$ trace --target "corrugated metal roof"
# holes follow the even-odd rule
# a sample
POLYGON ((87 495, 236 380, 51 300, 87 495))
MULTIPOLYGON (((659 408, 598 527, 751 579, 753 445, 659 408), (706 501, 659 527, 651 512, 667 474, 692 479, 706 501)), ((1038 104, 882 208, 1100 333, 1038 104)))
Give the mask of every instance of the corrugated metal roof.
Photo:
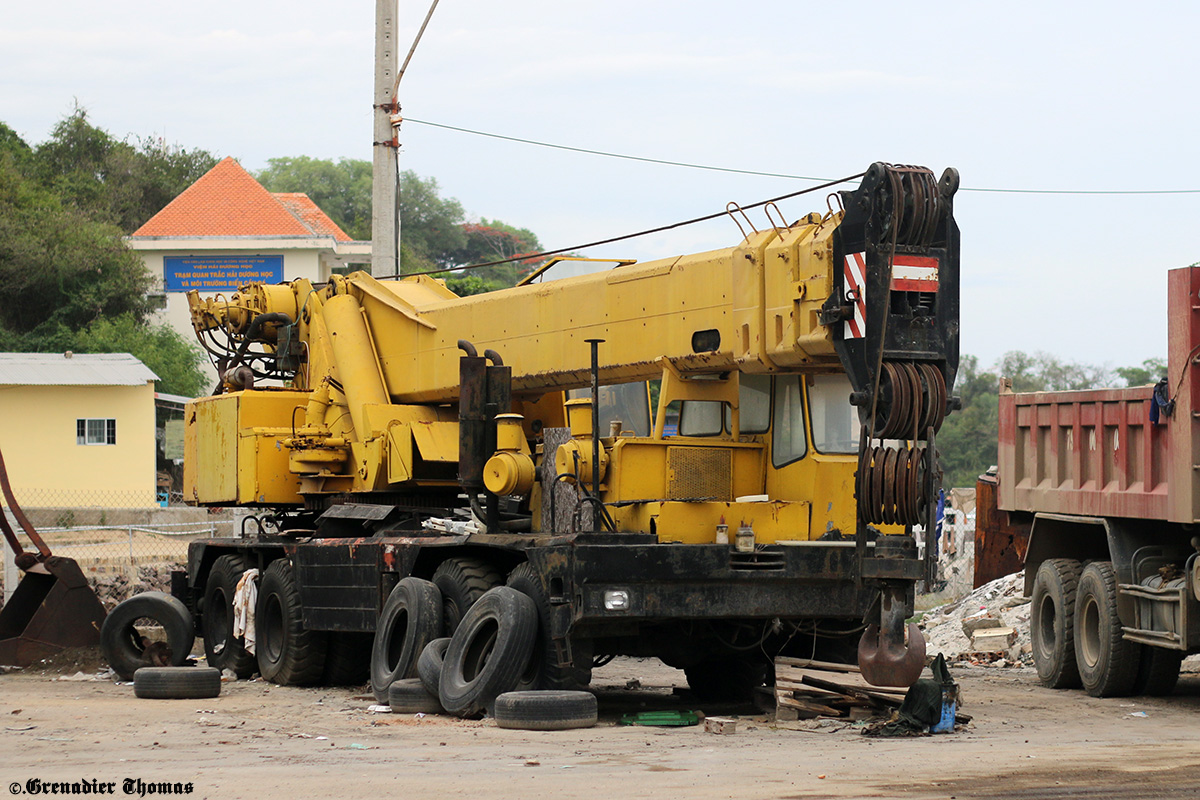
POLYGON ((0 385, 16 386, 23 385, 90 385, 94 386, 143 385, 148 381, 158 380, 158 376, 131 354, 54 354, 32 353, 0 353, 0 385))

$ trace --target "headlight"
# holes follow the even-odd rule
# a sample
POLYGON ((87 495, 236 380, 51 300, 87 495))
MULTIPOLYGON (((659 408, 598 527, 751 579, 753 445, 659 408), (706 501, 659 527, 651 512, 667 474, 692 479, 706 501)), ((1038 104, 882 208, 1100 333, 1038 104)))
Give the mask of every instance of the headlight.
POLYGON ((630 598, 628 590, 607 590, 604 594, 604 606, 605 610, 614 611, 626 611, 630 609, 630 598))

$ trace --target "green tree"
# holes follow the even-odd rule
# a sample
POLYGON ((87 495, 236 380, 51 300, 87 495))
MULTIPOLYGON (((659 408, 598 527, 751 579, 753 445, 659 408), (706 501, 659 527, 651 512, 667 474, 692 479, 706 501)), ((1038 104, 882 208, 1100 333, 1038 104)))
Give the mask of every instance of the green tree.
POLYGON ((401 225, 401 238, 411 254, 411 261, 405 252, 401 252, 401 272, 406 273, 422 271, 452 266, 452 255, 466 245, 466 235, 463 228, 465 214, 461 205, 455 198, 441 198, 436 178, 423 179, 412 171, 404 171, 401 175, 399 198, 401 225))
POLYGON ((269 159, 267 167, 257 173, 256 177, 262 185, 272 192, 303 192, 351 237, 356 240, 369 241, 372 237, 372 165, 369 161, 344 158, 335 161, 300 156, 269 159))
MULTIPOLYGON (((543 248, 535 233, 529 230, 512 226, 500 221, 483 218, 478 223, 468 222, 462 225, 465 241, 461 248, 444 256, 440 262, 445 266, 463 266, 519 257, 540 252, 543 248)), ((545 262, 543 258, 530 258, 494 266, 477 269, 448 280, 448 286, 459 295, 472 294, 513 286, 524 276, 545 262)))
POLYGON ((1160 358, 1150 358, 1143 361, 1140 366, 1120 367, 1115 370, 1116 375, 1124 381, 1127 387, 1141 386, 1147 384, 1157 383, 1161 378, 1167 376, 1167 364, 1165 360, 1160 358))
POLYGON ((56 195, 22 173, 11 153, 0 153, 0 326, 7 349, 23 343, 22 349, 42 350, 39 342, 54 343, 104 317, 130 313, 142 318, 148 311, 146 296, 152 281, 140 258, 124 246, 119 228, 93 220, 83 211, 65 205, 56 195))
POLYGON ((150 325, 131 314, 126 314, 116 317, 99 319, 77 334, 70 349, 83 353, 130 353, 158 375, 157 391, 191 397, 200 396, 208 387, 203 369, 207 364, 207 360, 199 349, 167 324, 150 325))
POLYGON ((110 223, 126 233, 133 232, 215 164, 218 159, 207 151, 170 146, 158 138, 144 137, 134 143, 117 139, 107 132, 91 124, 85 109, 78 108, 56 125, 47 141, 37 146, 33 154, 36 177, 65 203, 83 212, 96 221, 110 223))
POLYGON ((996 463, 998 434, 998 375, 981 369, 977 357, 968 355, 961 358, 953 392, 962 399, 963 408, 947 417, 937 437, 937 444, 944 473, 943 485, 947 487, 975 486, 977 476, 996 463))

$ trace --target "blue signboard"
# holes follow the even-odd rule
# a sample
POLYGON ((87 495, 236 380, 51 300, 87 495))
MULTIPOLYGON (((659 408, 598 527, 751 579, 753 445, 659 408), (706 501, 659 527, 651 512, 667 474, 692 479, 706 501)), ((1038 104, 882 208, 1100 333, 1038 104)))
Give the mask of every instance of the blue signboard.
POLYGON ((186 292, 192 289, 208 292, 233 291, 245 284, 254 282, 271 284, 283 281, 283 256, 278 255, 258 256, 164 256, 164 291, 169 292, 186 292))

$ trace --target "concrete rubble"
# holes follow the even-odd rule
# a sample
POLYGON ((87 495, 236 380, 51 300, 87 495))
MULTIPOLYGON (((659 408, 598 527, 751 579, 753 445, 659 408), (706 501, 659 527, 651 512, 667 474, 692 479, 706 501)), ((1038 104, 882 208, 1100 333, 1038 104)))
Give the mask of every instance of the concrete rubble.
POLYGON ((931 655, 941 653, 951 662, 998 666, 1021 665, 1032 666, 1032 659, 1028 625, 1030 606, 1024 595, 1024 571, 997 579, 976 589, 960 599, 928 610, 919 621, 927 641, 927 650, 931 655))

